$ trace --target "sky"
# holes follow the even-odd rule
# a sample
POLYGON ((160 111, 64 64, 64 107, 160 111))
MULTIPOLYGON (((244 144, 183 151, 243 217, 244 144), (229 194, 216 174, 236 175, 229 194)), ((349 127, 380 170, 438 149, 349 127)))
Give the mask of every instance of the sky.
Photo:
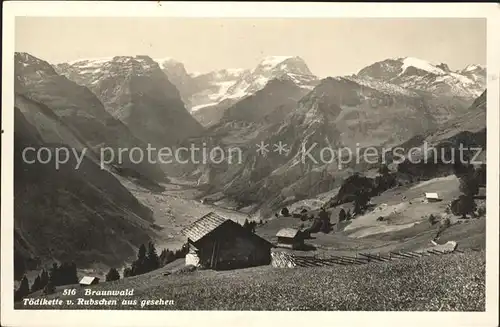
POLYGON ((313 73, 321 77, 354 74, 362 68, 375 62, 389 58, 415 57, 435 63, 446 62, 453 71, 471 64, 486 65, 486 20, 475 18, 275 18, 187 18, 71 17, 17 17, 15 28, 15 51, 27 52, 51 63, 57 63, 88 58, 111 57, 118 55, 148 55, 154 58, 170 57, 183 63, 190 74, 198 71, 202 73, 225 68, 254 68, 263 57, 272 55, 299 56, 304 59, 313 73))

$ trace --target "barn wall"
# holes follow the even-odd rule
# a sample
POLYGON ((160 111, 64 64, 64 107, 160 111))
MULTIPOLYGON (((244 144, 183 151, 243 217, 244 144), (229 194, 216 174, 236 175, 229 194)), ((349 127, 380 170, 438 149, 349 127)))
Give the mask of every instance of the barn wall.
POLYGON ((303 245, 303 240, 296 238, 290 238, 282 237, 278 237, 278 244, 276 244, 280 247, 287 248, 298 249, 302 247, 303 245))
POLYGON ((261 245, 253 240, 247 237, 236 236, 234 239, 227 239, 222 242, 220 249, 218 263, 227 262, 238 262, 238 265, 252 265, 268 263, 270 259, 270 249, 261 245))
POLYGON ((217 248, 216 269, 220 269, 239 268, 265 264, 269 264, 271 259, 270 250, 269 245, 255 237, 253 237, 239 228, 229 225, 216 233, 205 239, 199 244, 197 244, 198 249, 199 264, 209 268, 215 248, 217 248))
POLYGON ((286 237, 278 237, 278 243, 285 244, 293 244, 297 242, 295 239, 286 237))

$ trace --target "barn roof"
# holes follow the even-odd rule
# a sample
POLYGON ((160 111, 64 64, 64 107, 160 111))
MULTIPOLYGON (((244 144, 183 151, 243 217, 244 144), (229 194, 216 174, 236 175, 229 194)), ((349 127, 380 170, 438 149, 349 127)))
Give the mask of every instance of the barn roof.
POLYGON ((229 219, 227 219, 213 212, 211 212, 195 221, 194 223, 187 227, 182 230, 182 233, 188 237, 191 241, 196 242, 217 228, 229 219))
POLYGON ((279 230, 276 235, 278 237, 291 238, 295 238, 297 235, 299 231, 297 229, 289 228, 284 228, 280 230, 279 230))
POLYGON ((80 280, 79 284, 87 285, 91 285, 94 280, 100 280, 97 277, 85 276, 80 280))

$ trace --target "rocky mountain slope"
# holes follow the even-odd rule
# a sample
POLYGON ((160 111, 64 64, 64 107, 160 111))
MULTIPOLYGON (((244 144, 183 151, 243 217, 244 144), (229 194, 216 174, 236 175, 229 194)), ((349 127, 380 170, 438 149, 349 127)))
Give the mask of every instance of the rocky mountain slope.
POLYGON ((177 89, 185 105, 189 108, 191 107, 191 96, 196 90, 197 86, 191 75, 187 71, 184 64, 171 58, 155 58, 154 61, 157 62, 162 70, 168 78, 168 79, 177 89))
MULTIPOLYGON (((446 143, 458 147, 459 143, 463 143, 467 147, 479 147, 486 151, 486 96, 487 94, 486 89, 472 104, 467 111, 426 134, 424 141, 432 145, 442 144, 446 143)), ((485 159, 486 152, 484 150, 483 153, 479 159, 485 159)))
POLYGON ((202 127, 189 113, 185 107, 178 90, 169 80, 158 64, 148 56, 116 56, 112 58, 93 60, 82 60, 58 65, 56 70, 78 84, 88 87, 101 101, 106 109, 112 116, 121 121, 140 139, 155 146, 163 146, 175 144, 187 137, 195 135, 202 131, 202 127))
POLYGON ((275 96, 280 92, 264 92, 275 83, 281 87, 292 85, 303 91, 289 80, 269 82, 264 89, 242 100, 227 110, 221 122, 208 130, 203 141, 227 148, 237 146, 243 150, 243 159, 240 165, 223 164, 198 167, 193 172, 205 183, 212 187, 211 192, 218 191, 236 199, 244 205, 252 202, 261 203, 274 207, 291 200, 326 191, 334 187, 347 173, 346 167, 339 167, 337 159, 328 155, 330 150, 334 152, 343 147, 350 147, 354 153, 356 147, 361 148, 399 143, 417 134, 431 130, 437 126, 427 99, 419 93, 386 83, 361 79, 339 77, 323 79, 311 92, 305 92, 294 99, 287 96, 281 97, 291 101, 271 107, 268 94, 275 96), (261 141, 269 145, 270 152, 263 156, 256 153, 256 147, 261 141), (312 146, 311 159, 302 160, 302 152, 312 146), (285 145, 287 154, 273 152, 280 143, 285 145), (257 100, 262 93, 261 102, 257 100))
POLYGON ((256 123, 265 118, 272 123, 281 121, 289 113, 291 113, 294 106, 303 96, 307 94, 308 90, 302 88, 286 77, 281 77, 269 81, 263 88, 237 102, 226 110, 221 118, 221 122, 236 121, 252 122, 256 123), (275 115, 270 115, 273 111, 275 115), (275 110, 279 108, 279 112, 275 110))
POLYGON ((142 205, 109 171, 103 170, 89 157, 85 157, 77 170, 75 157, 71 156, 69 161, 56 168, 53 161, 46 164, 36 161, 32 163, 23 160, 22 151, 29 146, 35 149, 46 148, 54 156, 56 148, 67 147, 71 151, 74 146, 77 150, 81 145, 80 137, 73 133, 73 129, 61 119, 48 107, 18 95, 15 102, 14 157, 14 244, 16 274, 22 274, 23 269, 36 269, 38 264, 43 264, 53 259, 77 263, 79 267, 87 267, 95 263, 113 266, 118 266, 135 254, 137 246, 149 240, 153 232, 150 228, 152 221, 152 212, 142 205))
MULTIPOLYGON (((40 133, 44 135, 56 133, 39 113, 38 110, 34 110, 30 100, 43 104, 50 112, 71 129, 73 134, 78 136, 79 148, 85 147, 99 157, 101 150, 110 153, 104 148, 111 147, 115 152, 114 164, 130 169, 149 179, 156 180, 164 180, 165 176, 159 166, 145 162, 133 163, 127 155, 119 159, 117 153, 119 148, 130 149, 134 147, 146 148, 146 144, 133 135, 127 126, 107 112, 99 100, 89 89, 74 82, 56 72, 50 64, 27 53, 15 53, 15 93, 24 96, 20 100, 19 108, 30 122, 40 129, 40 133)), ((75 137, 71 137, 64 133, 67 138, 66 142, 73 146, 75 137)))

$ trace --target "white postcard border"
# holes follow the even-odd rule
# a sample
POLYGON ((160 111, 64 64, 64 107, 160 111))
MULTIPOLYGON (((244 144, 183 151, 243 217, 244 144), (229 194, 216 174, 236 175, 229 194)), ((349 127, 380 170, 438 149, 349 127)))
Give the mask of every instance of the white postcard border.
POLYGON ((422 326, 498 326, 498 254, 499 206, 499 101, 500 87, 499 83, 500 63, 500 6, 495 4, 463 3, 405 3, 370 3, 292 3, 178 2, 83 2, 12 1, 3 3, 3 27, 2 108, 2 161, 1 282, 1 323, 6 326, 89 326, 166 326, 190 326, 200 323, 212 326, 260 326, 274 324, 293 326, 307 325, 312 322, 316 325, 341 325, 422 326), (488 34, 487 53, 488 87, 487 100, 487 158, 488 162, 487 205, 487 277, 486 312, 468 313, 464 312, 315 312, 209 311, 146 311, 80 310, 13 310, 13 301, 13 126, 14 38, 14 20, 16 16, 137 17, 269 17, 277 18, 294 17, 333 17, 426 17, 487 17, 488 34))

